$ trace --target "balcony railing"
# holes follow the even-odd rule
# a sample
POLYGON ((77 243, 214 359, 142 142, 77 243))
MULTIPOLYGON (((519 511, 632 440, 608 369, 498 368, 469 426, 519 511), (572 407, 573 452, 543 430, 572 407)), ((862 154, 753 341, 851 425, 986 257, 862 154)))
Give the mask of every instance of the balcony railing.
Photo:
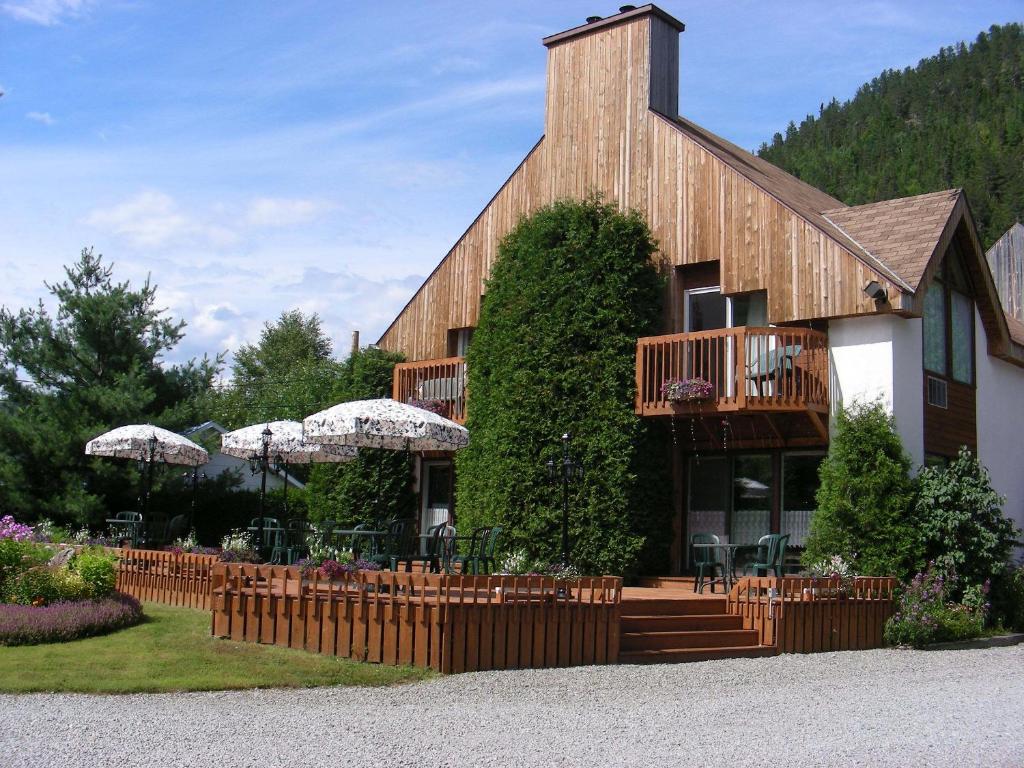
POLYGON ((747 411, 776 412, 810 411, 827 414, 829 373, 827 335, 810 329, 738 327, 708 331, 641 338, 637 342, 636 361, 637 392, 636 413, 645 416, 747 411), (669 400, 664 390, 665 383, 674 380, 701 380, 710 385, 710 394, 707 398, 679 401, 669 400))
POLYGON ((466 368, 465 359, 461 357, 448 358, 396 364, 393 376, 393 399, 402 402, 411 402, 428 405, 433 409, 439 410, 442 415, 461 424, 465 422, 466 410, 466 368))

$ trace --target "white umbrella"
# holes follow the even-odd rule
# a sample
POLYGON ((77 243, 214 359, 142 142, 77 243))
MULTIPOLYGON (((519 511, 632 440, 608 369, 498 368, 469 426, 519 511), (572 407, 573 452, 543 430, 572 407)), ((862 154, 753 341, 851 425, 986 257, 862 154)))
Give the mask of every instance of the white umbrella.
POLYGON ((339 445, 308 443, 304 441, 302 423, 295 421, 275 421, 248 426, 221 435, 222 453, 240 458, 249 459, 263 453, 263 430, 270 429, 270 440, 267 448, 270 459, 280 456, 284 463, 333 462, 343 462, 353 460, 357 454, 357 449, 346 445, 339 445))
POLYGON ((342 403, 307 417, 303 420, 303 428, 306 439, 315 443, 414 451, 457 451, 469 444, 469 434, 467 429, 452 421, 429 411, 389 399, 375 399, 342 403))
POLYGON ((209 458, 207 451, 197 444, 183 436, 155 426, 148 425, 127 425, 107 432, 89 441, 84 449, 87 455, 132 459, 149 463, 156 461, 173 464, 196 466, 208 462, 209 458))
POLYGON ((131 459, 141 463, 143 484, 141 501, 142 511, 147 512, 152 479, 153 462, 159 461, 171 464, 197 466, 210 461, 206 450, 186 437, 152 425, 140 425, 126 425, 107 432, 89 441, 85 447, 85 455, 131 459))

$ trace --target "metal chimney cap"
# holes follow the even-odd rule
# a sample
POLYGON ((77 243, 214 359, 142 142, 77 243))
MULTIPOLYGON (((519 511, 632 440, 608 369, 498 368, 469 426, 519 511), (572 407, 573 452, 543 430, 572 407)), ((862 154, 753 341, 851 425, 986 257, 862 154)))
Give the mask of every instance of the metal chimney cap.
POLYGON ((601 16, 594 15, 586 17, 586 23, 590 24, 595 23, 602 20, 601 16))

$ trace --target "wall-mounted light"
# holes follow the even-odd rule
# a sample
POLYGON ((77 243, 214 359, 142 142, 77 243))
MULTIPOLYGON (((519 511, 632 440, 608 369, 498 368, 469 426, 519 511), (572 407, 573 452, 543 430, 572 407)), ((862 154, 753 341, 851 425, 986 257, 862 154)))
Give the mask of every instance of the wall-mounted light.
POLYGON ((887 302, 888 298, 887 291, 878 281, 870 281, 864 288, 864 292, 868 297, 877 302, 887 302))

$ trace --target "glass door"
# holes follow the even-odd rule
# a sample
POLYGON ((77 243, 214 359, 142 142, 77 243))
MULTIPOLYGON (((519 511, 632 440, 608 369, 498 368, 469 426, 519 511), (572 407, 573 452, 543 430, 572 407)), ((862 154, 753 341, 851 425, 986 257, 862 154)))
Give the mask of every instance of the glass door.
MULTIPOLYGON (((728 377, 730 349, 726 339, 718 336, 690 341, 684 353, 683 374, 684 378, 700 378, 710 382, 713 386, 716 397, 731 394, 731 389, 728 377)), ((688 333, 717 330, 728 327, 728 299, 716 288, 691 289, 685 292, 684 311, 684 330, 688 333)))
MULTIPOLYGON (((422 465, 421 492, 421 513, 420 530, 422 534, 426 534, 431 526, 450 522, 452 509, 452 491, 453 469, 450 461, 424 461, 422 465)), ((426 554, 427 539, 420 539, 420 554, 426 554)))

